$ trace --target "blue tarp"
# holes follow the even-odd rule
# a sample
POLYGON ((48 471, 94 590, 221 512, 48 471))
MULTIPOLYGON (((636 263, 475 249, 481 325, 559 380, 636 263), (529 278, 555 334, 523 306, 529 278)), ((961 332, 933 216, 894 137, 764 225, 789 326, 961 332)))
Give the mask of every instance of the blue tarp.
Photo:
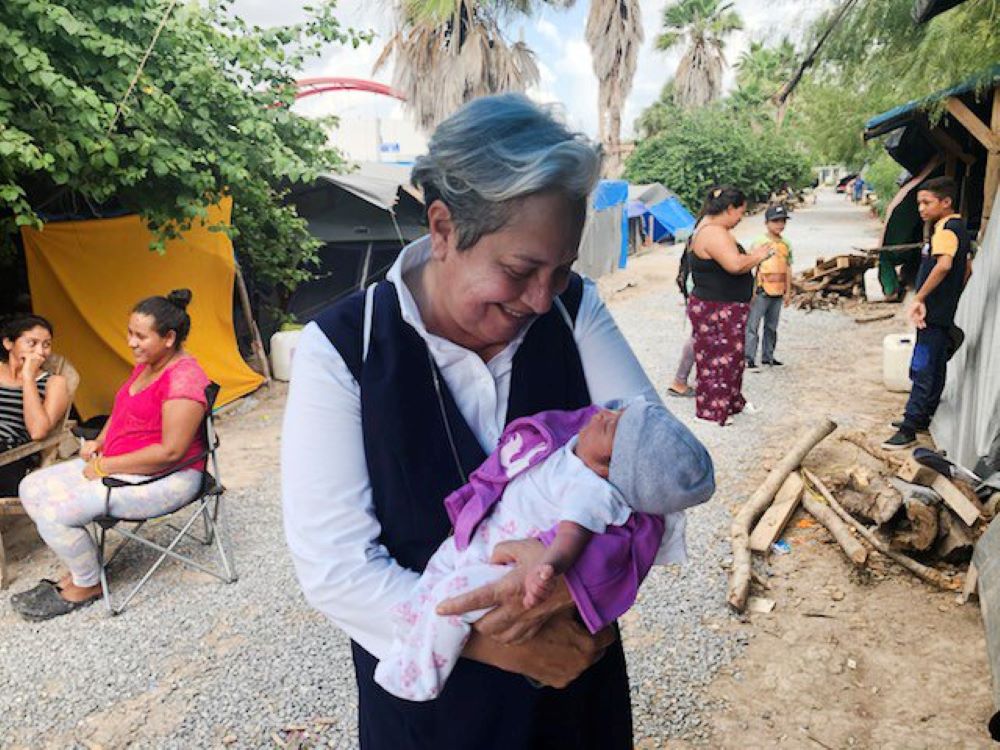
POLYGON ((592 198, 594 209, 600 211, 626 202, 628 198, 628 182, 619 180, 601 180, 594 192, 592 198))
MULTIPOLYGON (((654 217, 652 241, 658 242, 667 237, 677 238, 679 232, 693 230, 695 223, 695 218, 674 195, 656 204, 648 207, 646 214, 654 217)), ((643 219, 648 222, 648 217, 643 219)))

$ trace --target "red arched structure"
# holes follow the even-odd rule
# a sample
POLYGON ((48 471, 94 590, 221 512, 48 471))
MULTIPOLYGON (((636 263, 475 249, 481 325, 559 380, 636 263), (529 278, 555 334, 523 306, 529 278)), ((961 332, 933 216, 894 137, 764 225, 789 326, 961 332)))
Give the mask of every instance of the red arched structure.
POLYGON ((362 79, 335 77, 316 77, 301 79, 296 82, 297 91, 295 96, 296 100, 324 93, 340 91, 359 91, 377 94, 395 98, 401 101, 405 101, 405 97, 400 93, 387 85, 362 79))

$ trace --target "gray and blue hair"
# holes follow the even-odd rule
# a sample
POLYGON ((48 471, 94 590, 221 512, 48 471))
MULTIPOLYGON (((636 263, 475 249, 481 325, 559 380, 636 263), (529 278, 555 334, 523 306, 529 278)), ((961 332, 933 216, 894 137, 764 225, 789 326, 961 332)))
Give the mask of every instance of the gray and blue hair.
POLYGON ((456 231, 458 250, 464 250, 473 245, 483 236, 500 230, 509 222, 520 200, 531 195, 546 192, 562 192, 584 217, 587 198, 598 180, 601 162, 600 152, 584 135, 572 131, 554 116, 550 108, 536 104, 522 94, 500 94, 476 99, 466 104, 437 127, 429 143, 428 153, 416 159, 411 178, 412 183, 423 191, 426 206, 439 199, 449 208, 456 231))

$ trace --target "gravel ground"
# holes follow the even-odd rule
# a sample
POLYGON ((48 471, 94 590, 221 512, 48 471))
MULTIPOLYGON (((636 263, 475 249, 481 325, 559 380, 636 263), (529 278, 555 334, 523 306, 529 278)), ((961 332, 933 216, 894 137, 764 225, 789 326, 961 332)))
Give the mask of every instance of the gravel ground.
MULTIPOLYGON (((310 746, 353 747, 356 716, 352 668, 346 638, 306 605, 295 581, 282 536, 277 479, 273 476, 258 486, 228 495, 225 509, 240 580, 231 586, 169 564, 122 617, 108 618, 98 605, 42 625, 22 622, 11 609, 7 596, 0 600, 0 747, 272 747, 296 732, 308 732, 310 746)), ((622 623, 632 685, 637 745, 661 748, 672 737, 707 744, 704 714, 718 707, 706 703, 701 689, 739 654, 747 637, 725 605, 729 507, 744 500, 769 443, 788 431, 788 417, 827 383, 830 371, 809 365, 828 352, 846 351, 854 345, 858 327, 843 314, 784 312, 779 353, 788 366, 747 375, 745 392, 763 413, 738 417, 732 428, 694 423, 694 400, 670 399, 668 404, 708 446, 716 462, 718 492, 711 502, 688 514, 689 565, 654 570, 644 586, 638 604, 622 623)), ((676 293, 660 269, 659 281, 643 281, 611 301, 612 310, 654 382, 663 390, 668 383, 687 332, 676 293)), ((16 591, 54 570, 50 554, 38 547, 20 565, 16 591)), ((133 574, 135 557, 123 556, 118 581, 133 574)))
MULTIPOLYGON (((98 606, 39 626, 21 622, 4 600, 0 608, 0 683, 14 688, 0 691, 3 746, 80 747, 83 740, 113 748, 132 741, 135 747, 218 747, 225 738, 238 747, 274 747, 274 733, 301 725, 330 747, 353 747, 354 689, 346 638, 307 608, 294 580, 281 533, 277 482, 273 479, 262 486, 229 496, 226 509, 241 580, 229 586, 170 565, 120 618, 108 618, 98 606)), ((744 499, 742 474, 757 467, 760 457, 757 420, 815 386, 795 378, 796 361, 822 327, 826 339, 846 337, 854 323, 843 316, 812 314, 806 326, 794 310, 787 317, 781 351, 788 351, 789 369, 747 376, 747 393, 765 411, 724 429, 698 423, 692 427, 715 456, 719 490, 712 502, 689 513, 690 563, 682 568, 656 569, 643 588, 639 603, 623 624, 632 681, 637 743, 645 738, 652 748, 673 737, 704 741, 703 715, 712 709, 700 695, 700 689, 739 652, 745 635, 733 627, 725 604, 728 503, 744 499), (780 388, 764 387, 768 380, 779 382, 780 388)), ((614 306, 617 319, 655 382, 665 384, 685 335, 679 305, 658 295, 636 294, 614 306)), ((672 398, 668 404, 688 423, 693 422, 693 401, 672 398)), ((126 577, 135 558, 124 557, 120 569, 126 577)))

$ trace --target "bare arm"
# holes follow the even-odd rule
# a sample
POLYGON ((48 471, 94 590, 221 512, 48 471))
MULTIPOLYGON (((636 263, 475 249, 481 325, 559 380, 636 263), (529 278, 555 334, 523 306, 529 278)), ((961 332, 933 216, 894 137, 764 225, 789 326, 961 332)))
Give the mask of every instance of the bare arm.
POLYGON ((697 248, 701 258, 707 256, 715 261, 727 272, 734 275, 744 274, 750 271, 766 258, 771 251, 766 244, 754 247, 748 255, 740 254, 736 241, 728 231, 721 227, 715 226, 706 226, 702 231, 699 237, 702 241, 697 248))
MULTIPOLYGON (((29 365, 27 360, 22 373, 22 386, 24 419, 27 430, 32 440, 41 440, 51 433, 59 423, 66 411, 68 404, 68 390, 66 379, 58 374, 50 376, 47 384, 44 400, 38 390, 36 378, 42 359, 39 357, 29 365)), ((38 355, 28 355, 34 357, 38 355)))
POLYGON ((592 536, 592 532, 577 523, 563 520, 557 524, 555 537, 547 548, 538 564, 530 571, 526 580, 525 607, 530 608, 543 602, 554 593, 557 576, 563 575, 578 560, 592 536))
POLYGON ((926 328, 926 299, 940 284, 951 270, 953 263, 953 258, 949 255, 937 255, 936 264, 916 294, 909 314, 911 322, 918 328, 926 328))
POLYGON ((152 475, 169 468, 178 462, 184 455, 194 439, 204 415, 204 405, 196 401, 185 399, 171 399, 163 403, 163 427, 160 442, 120 456, 102 457, 101 466, 106 473, 122 473, 146 475, 152 475))

